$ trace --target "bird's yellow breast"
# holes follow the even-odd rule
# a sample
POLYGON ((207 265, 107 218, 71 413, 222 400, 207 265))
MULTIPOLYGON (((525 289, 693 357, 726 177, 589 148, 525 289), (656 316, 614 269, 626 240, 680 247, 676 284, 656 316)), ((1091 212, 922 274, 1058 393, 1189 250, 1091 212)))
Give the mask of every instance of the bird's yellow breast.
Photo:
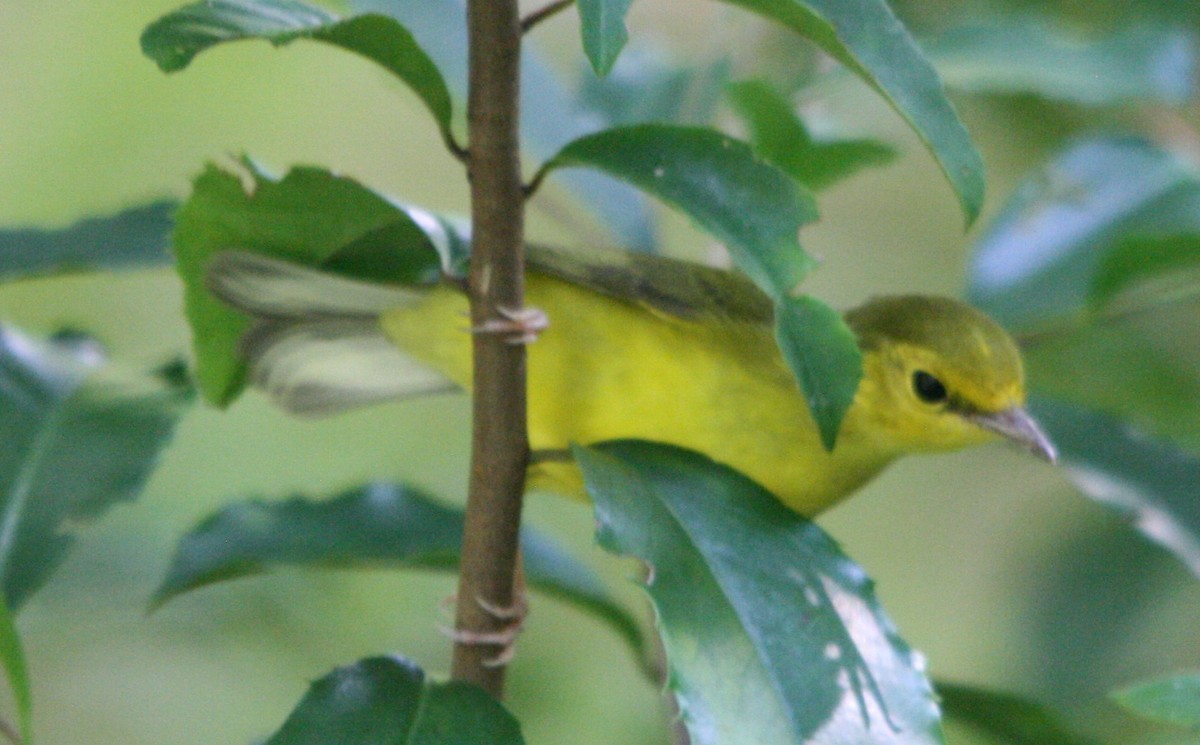
MULTIPOLYGON (((754 478, 798 512, 812 516, 858 487, 899 454, 869 437, 853 407, 847 416, 835 454, 823 450, 806 404, 779 353, 769 326, 723 320, 690 321, 657 312, 536 273, 528 278, 527 301, 549 314, 550 326, 528 349, 529 433, 533 450, 563 450, 573 443, 588 443, 617 438, 638 438, 661 441, 697 450, 754 478)), ((451 288, 438 288, 419 304, 389 312, 381 320, 386 335, 411 355, 445 374, 464 388, 470 390, 470 347, 465 299, 451 288)), ((532 483, 582 496, 578 471, 567 463, 541 463, 531 471, 532 483)))

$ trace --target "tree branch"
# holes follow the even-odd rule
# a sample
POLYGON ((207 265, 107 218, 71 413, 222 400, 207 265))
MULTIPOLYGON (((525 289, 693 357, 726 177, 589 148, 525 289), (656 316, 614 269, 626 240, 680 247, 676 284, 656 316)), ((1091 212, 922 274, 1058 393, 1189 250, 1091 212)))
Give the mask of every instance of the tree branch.
POLYGON ((546 20, 573 4, 576 0, 557 0, 531 13, 521 21, 521 29, 524 34, 541 22, 546 20))
MULTIPOLYGON (((498 333, 475 333, 474 344, 472 461, 458 592, 456 628, 462 635, 453 652, 452 677, 479 684, 499 699, 503 691, 504 667, 487 664, 502 654, 503 645, 462 642, 462 638, 502 632, 507 622, 486 609, 514 607, 521 599, 514 588, 522 496, 529 448, 526 430, 525 346, 509 343, 498 333)), ((472 253, 468 284, 473 328, 479 329, 524 305, 523 221, 524 197, 519 167, 518 100, 521 28, 517 0, 470 0, 468 7, 469 66, 468 119, 472 217, 472 253)))

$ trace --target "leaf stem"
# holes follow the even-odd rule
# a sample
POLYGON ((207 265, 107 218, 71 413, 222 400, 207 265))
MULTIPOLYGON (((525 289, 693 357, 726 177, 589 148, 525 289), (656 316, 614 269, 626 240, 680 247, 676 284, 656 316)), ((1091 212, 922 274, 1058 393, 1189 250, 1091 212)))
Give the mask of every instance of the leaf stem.
POLYGON ((555 15, 573 4, 575 0, 557 0, 531 13, 521 20, 521 29, 522 33, 528 33, 533 27, 555 15))
MULTIPOLYGON (((510 623, 488 608, 516 608, 522 600, 515 581, 524 479, 529 452, 526 424, 525 348, 493 333, 476 333, 473 338, 473 422, 471 467, 456 610, 456 629, 463 635, 455 645, 451 669, 452 677, 478 684, 499 699, 503 694, 504 666, 488 665, 504 651, 501 645, 462 641, 465 636, 496 635, 510 623)), ((469 86, 468 96, 469 170, 472 208, 472 257, 467 281, 473 327, 479 329, 524 307, 524 267, 523 244, 524 196, 519 165, 518 106, 521 29, 517 0, 470 0, 468 4, 469 86)))

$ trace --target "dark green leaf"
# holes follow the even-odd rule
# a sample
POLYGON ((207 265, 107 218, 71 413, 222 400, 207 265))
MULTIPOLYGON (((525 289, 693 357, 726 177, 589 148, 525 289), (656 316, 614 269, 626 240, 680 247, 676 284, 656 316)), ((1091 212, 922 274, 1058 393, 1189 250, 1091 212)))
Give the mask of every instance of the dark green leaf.
POLYGON ((790 293, 816 264, 798 245, 799 227, 817 218, 813 198, 782 172, 756 159, 747 145, 710 129, 657 125, 642 125, 610 129, 573 141, 545 165, 546 170, 571 167, 591 167, 627 181, 687 214, 701 227, 726 244, 738 266, 766 292, 775 297, 790 293))
POLYGON ((265 39, 276 45, 283 45, 302 38, 325 42, 359 54, 382 66, 410 87, 428 108, 444 137, 449 139, 452 112, 449 92, 438 68, 405 28, 392 18, 384 15, 361 15, 342 20, 322 9, 292 0, 204 0, 184 7, 160 18, 145 29, 141 37, 142 51, 168 73, 183 69, 202 51, 218 44, 247 39, 265 39))
POLYGON ((1196 41, 1183 27, 1143 25, 1121 25, 1105 36, 1088 37, 1043 17, 1030 15, 952 29, 925 46, 948 87, 975 93, 1030 94, 1088 105, 1107 105, 1151 99, 1181 105, 1191 97, 1196 83, 1196 41))
POLYGON ((776 304, 776 337, 784 357, 800 385, 816 422, 826 449, 832 450, 843 418, 853 400, 863 373, 862 355, 854 335, 839 313, 817 300, 808 296, 790 297, 780 298, 776 304))
POLYGON ((327 743, 342 745, 519 745, 524 742, 518 722, 496 701, 478 687, 460 682, 439 683, 428 681, 419 668, 405 660, 393 657, 371 657, 337 669, 311 684, 309 690, 279 730, 267 740, 266 745, 323 745, 327 743))
POLYGON ((933 154, 956 193, 969 224, 977 217, 984 199, 983 163, 968 134, 947 98, 937 73, 884 0, 725 0, 776 21, 811 40, 874 88, 906 119, 933 154))
POLYGON ((1009 199, 999 216, 977 242, 969 274, 968 294, 973 302, 1015 330, 1040 327, 1051 317, 1076 314, 1086 306, 1100 265, 1117 246, 1136 237, 1200 233, 1200 182, 1195 173, 1170 154, 1145 141, 1122 138, 1095 138, 1078 142, 1024 182, 1009 199))
POLYGON ((1200 233, 1170 235, 1136 236, 1118 242, 1106 255, 1097 267, 1090 290, 1090 299, 1094 308, 1101 309, 1119 294, 1140 283, 1154 283, 1148 290, 1161 298, 1167 290, 1154 281, 1174 276, 1185 271, 1190 271, 1187 284, 1183 289, 1194 297, 1200 295, 1200 283, 1195 275, 1200 266, 1200 233))
POLYGON ((1030 404, 1034 413, 1058 447, 1061 461, 1071 479, 1085 494, 1122 514, 1147 537, 1170 551, 1200 578, 1200 499, 1200 457, 1183 450, 1171 442, 1149 436, 1117 418, 1061 402, 1039 398, 1030 404))
POLYGON ((787 99, 760 79, 733 84, 728 89, 731 102, 748 127, 752 146, 758 155, 786 172, 809 188, 816 190, 826 187, 865 167, 885 164, 894 159, 896 152, 890 146, 871 140, 836 140, 814 141, 787 99))
POLYGON ((46 341, 28 337, 10 328, 0 328, 0 479, 0 517, 5 528, 0 535, 0 574, 8 607, 15 610, 44 583, 62 561, 73 541, 71 527, 103 513, 115 503, 134 499, 141 490, 185 405, 191 400, 191 389, 163 376, 124 376, 104 367, 104 355, 94 342, 73 335, 46 341))
POLYGON ((199 388, 207 399, 221 406, 230 403, 242 389, 244 368, 235 346, 246 328, 247 320, 212 297, 204 287, 205 266, 215 253, 232 248, 255 251, 309 265, 320 265, 328 261, 362 267, 354 258, 354 244, 368 243, 373 252, 393 257, 383 264, 384 279, 399 276, 435 278, 439 263, 437 247, 449 246, 447 234, 439 234, 449 223, 432 221, 427 213, 406 210, 351 179, 336 176, 320 168, 296 168, 277 181, 248 165, 246 174, 235 175, 210 166, 194 181, 192 194, 177 214, 174 242, 177 269, 185 286, 185 309, 193 331, 199 388))
POLYGON ((28 670, 22 644, 16 629, 13 616, 4 602, 0 602, 0 664, 4 668, 11 692, 12 699, 17 710, 18 728, 23 743, 32 743, 32 696, 28 670))
POLYGON ((596 74, 602 77, 608 74, 628 39, 624 19, 632 0, 578 0, 578 7, 581 23, 581 31, 584 50, 596 74))
MULTIPOLYGON (((458 567, 464 513, 440 504, 411 489, 389 484, 372 484, 317 503, 297 497, 281 502, 250 501, 229 506, 205 520, 183 539, 167 575, 151 602, 158 606, 177 595, 211 583, 261 573, 280 566, 335 567, 399 566, 453 570, 458 567)), ((555 543, 528 528, 521 534, 526 575, 532 586, 580 606, 611 625, 640 654, 642 643, 638 623, 608 594, 598 576, 555 543)))
POLYGON ((937 682, 936 689, 947 719, 962 722, 981 732, 991 735, 1007 745, 1092 745, 1092 741, 1085 739, 1069 730, 1054 713, 1036 702, 1010 694, 965 685, 937 682))
POLYGON ((669 679, 694 745, 753 743, 942 743, 937 707, 920 658, 899 637, 875 600, 870 581, 819 527, 793 513, 749 479, 692 451, 654 443, 623 441, 574 450, 596 509, 599 542, 608 550, 641 558, 651 569, 647 589, 655 605, 670 668, 669 679))
POLYGON ((1114 691, 1111 695, 1114 701, 1128 710, 1149 720, 1200 730, 1200 671, 1173 675, 1142 682, 1114 691))
POLYGON ((64 229, 50 230, 29 228, 0 231, 0 279, 12 279, 68 271, 104 269, 134 269, 167 265, 169 260, 167 249, 173 214, 179 205, 169 200, 162 200, 105 217, 84 219, 64 229))

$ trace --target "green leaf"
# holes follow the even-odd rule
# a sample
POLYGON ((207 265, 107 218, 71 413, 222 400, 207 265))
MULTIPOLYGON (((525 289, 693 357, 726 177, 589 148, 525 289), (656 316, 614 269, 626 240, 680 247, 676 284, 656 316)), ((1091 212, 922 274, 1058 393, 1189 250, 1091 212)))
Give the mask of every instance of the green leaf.
POLYGON ((942 743, 937 707, 920 658, 899 637, 879 606, 870 581, 819 527, 792 512, 751 480, 697 453, 655 443, 622 441, 574 450, 596 509, 599 542, 608 550, 641 558, 651 569, 647 590, 655 605, 670 670, 669 680, 694 745, 753 743, 942 743))
POLYGON ((410 87, 428 108, 445 140, 451 141, 451 96, 439 69, 406 29, 393 18, 378 14, 361 15, 341 20, 325 10, 292 0, 206 0, 182 7, 147 26, 141 37, 142 51, 168 73, 184 69, 197 54, 218 44, 247 39, 265 39, 278 46, 300 39, 322 41, 358 54, 382 66, 410 87))
POLYGON ((1079 141, 1024 181, 1014 192, 996 219, 976 242, 968 277, 968 296, 977 305, 1014 330, 1037 329, 1051 318, 1076 314, 1087 306, 1102 263, 1123 243, 1141 237, 1200 233, 1200 183, 1195 172, 1169 153, 1145 141, 1127 138, 1099 137, 1079 141))
POLYGON ((1088 496, 1117 511, 1148 538, 1170 551, 1196 576, 1200 578, 1200 502, 1195 498, 1200 492, 1200 457, 1184 450, 1169 441, 1149 436, 1120 419, 1066 403, 1038 397, 1031 404, 1031 409, 1059 449, 1061 463, 1076 486, 1088 496))
POLYGON ((92 340, 69 334, 48 341, 29 337, 9 328, 0 327, 0 448, 0 575, 8 608, 15 611, 51 576, 73 543, 72 527, 103 513, 115 503, 134 499, 145 483, 182 412, 193 396, 177 370, 155 376, 126 375, 105 366, 103 353, 92 340))
POLYGON ((247 163, 247 173, 233 174, 210 165, 194 182, 192 194, 177 214, 174 241, 177 268, 185 287, 185 310, 192 329, 199 388, 207 400, 222 406, 231 402, 243 388, 244 365, 236 352, 237 341, 248 327, 246 319, 217 300, 204 287, 205 266, 215 253, 234 248, 259 252, 313 266, 328 262, 362 266, 353 256, 353 243, 367 241, 381 254, 392 254, 382 278, 395 277, 396 273, 433 280, 437 276, 439 261, 436 248, 447 236, 438 233, 448 224, 431 222, 427 213, 410 212, 349 178, 335 176, 322 168, 294 168, 281 180, 272 179, 247 163))
POLYGON ((602 77, 608 74, 628 39, 624 19, 632 0, 578 0, 583 47, 595 73, 602 77))
POLYGON ((835 140, 815 141, 794 111, 789 101, 763 80, 749 80, 730 85, 727 91, 734 108, 746 123, 754 150, 762 158, 783 170, 810 189, 817 190, 827 187, 865 167, 886 164, 895 158, 896 151, 888 145, 872 140, 835 140))
POLYGON ((879 93, 906 119, 934 156, 956 193, 968 223, 975 221, 982 206, 985 188, 982 159, 946 96, 937 73, 884 0, 724 0, 771 19, 809 39, 860 77, 879 93))
POLYGON ((32 695, 28 670, 22 644, 16 629, 13 616, 4 602, 0 602, 0 663, 4 668, 11 692, 12 698, 17 710, 18 728, 22 743, 32 743, 32 695))
POLYGON ((1052 711, 1033 701, 1011 694, 966 685, 937 682, 936 689, 947 719, 961 722, 1008 745, 1092 745, 1092 741, 1071 732, 1052 711))
POLYGON ((756 159, 747 145, 710 129, 659 125, 640 125, 610 129, 572 141, 544 166, 544 172, 567 167, 590 167, 629 182, 685 213, 728 247, 738 266, 772 297, 789 294, 816 264, 797 243, 799 227, 817 218, 813 197, 779 170, 756 159))
POLYGON ((1181 289, 1191 297, 1200 296, 1200 281, 1197 281, 1196 270, 1200 268, 1200 232, 1170 235, 1136 236, 1120 241, 1107 253, 1097 267, 1090 287, 1089 301, 1094 309, 1101 310, 1122 293, 1139 284, 1152 283, 1148 291, 1161 301, 1168 290, 1155 281, 1175 276, 1190 270, 1191 275, 1184 278, 1188 283, 1181 289))
POLYGON ((833 450, 842 420, 853 400, 863 373, 862 355, 854 334, 837 311, 809 296, 779 298, 776 304, 776 337, 784 357, 800 385, 821 435, 822 441, 827 450, 833 450))
POLYGON ((70 271, 84 271, 102 269, 134 269, 162 266, 170 262, 167 247, 173 214, 179 205, 171 200, 161 200, 108 216, 83 219, 64 229, 54 230, 27 228, 0 231, 0 279, 12 279, 70 271))
POLYGON ((1031 94, 1086 105, 1111 105, 1149 100, 1181 105, 1191 97, 1196 83, 1196 41, 1185 28, 1144 24, 1120 25, 1105 36, 1088 36, 1039 15, 1030 14, 951 29, 925 46, 949 88, 975 93, 996 94, 1031 94))
POLYGON ((591 118, 600 117, 606 126, 662 122, 668 122, 679 125, 707 125, 716 117, 719 103, 732 71, 732 61, 727 58, 720 58, 707 64, 676 65, 648 51, 629 50, 619 63, 604 79, 585 74, 579 82, 576 105, 591 118))
POLYGON ((498 702, 477 686, 460 682, 437 683, 427 680, 423 671, 408 661, 395 657, 371 657, 337 669, 311 684, 309 690, 279 730, 266 741, 266 745, 319 745, 326 742, 344 745, 519 745, 524 742, 518 722, 498 702))
MULTIPOLYGON (((280 502, 250 501, 232 505, 209 517, 184 537, 164 581, 151 602, 156 607, 178 595, 212 583, 262 573, 281 566, 361 568, 383 566, 455 570, 459 562, 464 513, 442 505, 415 490, 391 484, 377 483, 342 493, 321 502, 296 497, 280 502)), ((598 576, 547 537, 527 528, 521 535, 527 580, 532 586, 581 607, 608 624, 640 654, 643 642, 637 622, 608 593, 598 576)))
POLYGON ((1134 684, 1112 692, 1111 697, 1115 702, 1131 712, 1150 720, 1200 730, 1200 671, 1172 675, 1134 684))

